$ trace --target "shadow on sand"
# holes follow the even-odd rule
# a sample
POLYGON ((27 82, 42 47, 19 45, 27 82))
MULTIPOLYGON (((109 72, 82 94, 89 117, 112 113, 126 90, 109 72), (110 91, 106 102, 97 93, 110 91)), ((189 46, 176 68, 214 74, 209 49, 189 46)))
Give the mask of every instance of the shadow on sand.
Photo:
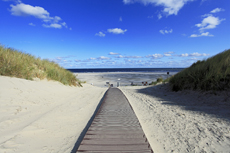
POLYGON ((145 94, 150 96, 159 98, 163 105, 167 105, 176 106, 174 105, 180 106, 185 110, 191 111, 195 111, 202 114, 207 114, 215 116, 218 118, 222 118, 222 119, 230 121, 230 101, 229 92, 224 91, 216 95, 210 93, 204 92, 203 93, 196 91, 191 91, 191 90, 175 92, 171 91, 169 84, 163 84, 161 85, 154 86, 143 88, 145 89, 138 89, 137 93, 138 92, 142 94, 145 94))

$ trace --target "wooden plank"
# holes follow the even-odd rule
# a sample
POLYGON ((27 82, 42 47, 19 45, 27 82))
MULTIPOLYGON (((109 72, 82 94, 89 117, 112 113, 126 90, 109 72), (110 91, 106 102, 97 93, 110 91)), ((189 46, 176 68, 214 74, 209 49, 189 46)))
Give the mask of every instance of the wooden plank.
POLYGON ((119 89, 115 88, 110 88, 105 96, 104 102, 102 104, 94 119, 84 137, 79 147, 77 152, 94 153, 119 153, 117 152, 126 153, 153 153, 153 152, 142 129, 140 124, 127 99, 124 95, 119 89))
POLYGON ((79 150, 88 150, 103 151, 128 151, 135 150, 133 151, 140 150, 144 150, 146 149, 147 151, 148 147, 148 144, 140 145, 135 145, 127 144, 121 145, 117 144, 113 145, 94 145, 91 144, 87 145, 81 145, 79 148, 79 150))
POLYGON ((107 145, 118 144, 118 145, 122 144, 126 145, 124 144, 132 144, 134 145, 145 144, 145 140, 144 142, 143 139, 139 139, 135 140, 131 139, 130 140, 126 139, 107 139, 106 141, 99 139, 83 139, 82 143, 81 143, 82 145, 89 144, 98 144, 102 145, 103 144, 107 145))
POLYGON ((91 150, 87 151, 83 150, 78 150, 77 153, 154 153, 150 150, 143 150, 133 151, 135 150, 127 151, 129 150, 125 151, 97 151, 91 150))
POLYGON ((90 127, 88 130, 88 131, 93 130, 103 130, 107 131, 105 130, 110 131, 122 130, 125 131, 140 131, 138 130, 142 131, 142 128, 140 127, 111 127, 107 128, 109 127, 99 126, 101 127, 90 127))
POLYGON ((93 134, 86 134, 84 138, 98 138, 105 139, 105 142, 107 138, 108 139, 115 138, 113 139, 118 138, 125 139, 123 138, 132 139, 139 139, 143 138, 143 135, 138 134, 126 135, 107 135, 93 134))

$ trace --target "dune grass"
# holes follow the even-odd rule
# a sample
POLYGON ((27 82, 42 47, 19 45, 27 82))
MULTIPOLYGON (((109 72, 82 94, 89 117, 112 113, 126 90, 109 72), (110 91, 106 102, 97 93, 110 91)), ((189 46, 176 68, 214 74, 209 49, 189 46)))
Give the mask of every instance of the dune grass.
POLYGON ((43 60, 34 56, 30 55, 11 48, 7 48, 1 45, 0 46, 0 75, 27 79, 28 80, 32 80, 35 78, 53 80, 58 81, 66 85, 81 86, 81 82, 77 79, 75 75, 69 71, 61 67, 57 64, 48 60, 43 60))
POLYGON ((185 69, 174 76, 170 78, 169 82, 172 86, 172 91, 177 91, 187 89, 189 89, 207 91, 219 91, 223 90, 230 89, 230 49, 209 58, 206 60, 198 61, 190 66, 190 67, 185 69))
POLYGON ((149 85, 157 85, 158 83, 165 82, 162 77, 160 78, 156 78, 158 79, 154 82, 153 80, 149 85))

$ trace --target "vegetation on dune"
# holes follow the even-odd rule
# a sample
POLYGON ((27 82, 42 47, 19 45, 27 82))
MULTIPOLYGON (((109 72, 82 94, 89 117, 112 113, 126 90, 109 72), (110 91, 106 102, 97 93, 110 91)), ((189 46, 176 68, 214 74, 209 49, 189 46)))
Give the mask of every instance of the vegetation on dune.
POLYGON ((48 60, 41 60, 40 58, 36 58, 36 57, 29 54, 26 54, 14 49, 10 48, 5 48, 4 46, 0 45, 0 75, 27 79, 29 80, 33 80, 33 78, 37 78, 42 79, 46 78, 49 80, 53 80, 58 81, 66 85, 81 86, 81 82, 77 79, 75 75, 69 71, 61 67, 57 64, 48 60))
POLYGON ((153 80, 149 85, 155 85, 162 82, 166 82, 162 79, 164 78, 156 78, 158 79, 154 82, 153 80))
POLYGON ((185 69, 174 76, 170 78, 169 82, 172 86, 172 90, 175 91, 186 89, 200 90, 207 91, 211 90, 215 91, 219 91, 223 90, 230 89, 230 49, 229 49, 203 61, 198 61, 190 66, 190 67, 185 69))

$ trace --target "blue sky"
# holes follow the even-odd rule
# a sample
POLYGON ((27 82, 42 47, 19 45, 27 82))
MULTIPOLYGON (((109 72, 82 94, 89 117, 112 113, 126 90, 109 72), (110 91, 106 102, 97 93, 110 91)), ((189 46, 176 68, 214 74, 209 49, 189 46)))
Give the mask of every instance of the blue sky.
POLYGON ((51 60, 66 68, 127 68, 134 67, 138 68, 178 67, 187 67, 198 60, 203 60, 225 50, 230 48, 230 0, 57 0, 53 1, 41 0, 0 0, 0 43, 5 46, 14 48, 41 58, 51 60))

